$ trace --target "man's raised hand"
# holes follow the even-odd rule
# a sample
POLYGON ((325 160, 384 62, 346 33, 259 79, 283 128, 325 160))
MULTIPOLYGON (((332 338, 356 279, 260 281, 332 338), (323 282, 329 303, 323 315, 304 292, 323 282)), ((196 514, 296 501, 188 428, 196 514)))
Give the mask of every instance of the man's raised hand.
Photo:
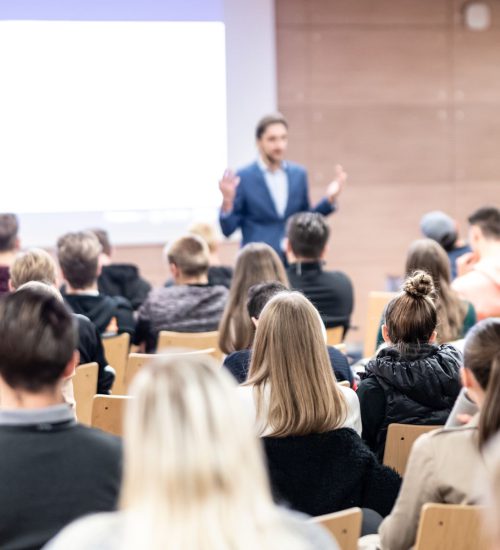
POLYGON ((327 198, 332 204, 338 197, 346 183, 348 175, 340 164, 335 165, 335 179, 328 185, 326 193, 327 198))
POLYGON ((223 198, 222 208, 223 212, 228 212, 232 210, 237 187, 240 181, 240 177, 235 175, 230 169, 226 169, 219 183, 219 188, 222 194, 223 198))

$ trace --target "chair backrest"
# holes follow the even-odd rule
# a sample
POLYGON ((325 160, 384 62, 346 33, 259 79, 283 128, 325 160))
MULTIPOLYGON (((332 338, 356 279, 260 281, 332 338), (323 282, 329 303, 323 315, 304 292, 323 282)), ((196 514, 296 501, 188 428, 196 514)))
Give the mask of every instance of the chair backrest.
POLYGON ((77 366, 75 374, 72 378, 77 420, 82 424, 91 425, 92 405, 93 398, 97 391, 98 367, 98 363, 89 363, 77 366))
POLYGON ((194 333, 186 333, 167 331, 160 331, 158 338, 157 351, 162 353, 170 348, 200 350, 205 350, 210 348, 214 348, 214 357, 218 359, 222 359, 222 354, 218 347, 219 333, 217 331, 194 333))
POLYGON ((483 509, 478 506, 439 504, 425 504, 422 509, 414 550, 487 550, 491 548, 483 531, 481 514, 483 509))
POLYGON ((338 512, 316 517, 311 519, 312 522, 321 524, 326 529, 334 536, 341 550, 357 550, 359 537, 361 532, 362 513, 360 508, 355 507, 338 512))
POLYGON ((132 399, 128 396, 102 395, 96 395, 93 400, 92 417, 92 426, 113 435, 122 436, 123 432, 123 421, 126 403, 128 399, 132 399))
POLYGON ((389 425, 386 440, 383 463, 388 466, 394 468, 402 477, 404 475, 409 456, 413 445, 417 438, 421 435, 434 430, 442 428, 444 426, 432 425, 422 425, 400 424, 393 423, 389 425))
POLYGON ((335 327, 326 329, 327 341, 327 345, 331 346, 335 346, 341 344, 343 340, 344 332, 344 326, 335 327))
POLYGON ((364 352, 363 350, 364 357, 372 357, 376 350, 376 341, 382 315, 386 306, 392 298, 396 296, 398 293, 382 291, 373 291, 369 293, 368 300, 368 306, 367 317, 365 327, 364 352))
POLYGON ((124 378, 125 391, 128 392, 129 385, 134 377, 143 366, 156 359, 170 357, 178 355, 209 355, 213 356, 215 352, 215 348, 208 348, 208 349, 188 351, 175 351, 168 353, 153 354, 135 353, 130 353, 129 355, 124 378))
POLYGON ((125 387, 124 383, 125 369, 127 363, 130 343, 130 335, 127 333, 122 333, 121 335, 104 338, 102 340, 105 356, 108 363, 116 371, 116 377, 112 389, 113 394, 122 395, 125 393, 125 387))

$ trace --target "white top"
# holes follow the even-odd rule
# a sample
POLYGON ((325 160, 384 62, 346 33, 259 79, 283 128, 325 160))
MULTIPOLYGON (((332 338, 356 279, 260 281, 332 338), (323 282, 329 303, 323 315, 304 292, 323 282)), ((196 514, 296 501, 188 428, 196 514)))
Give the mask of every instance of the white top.
MULTIPOLYGON (((346 428, 351 428, 361 435, 362 428, 359 399, 357 395, 352 389, 338 385, 338 387, 345 399, 347 407, 347 414, 345 422, 341 427, 346 428)), ((239 386, 237 390, 252 420, 256 426, 258 435, 264 437, 272 434, 272 429, 266 422, 257 420, 256 402, 254 397, 253 386, 239 386)), ((269 390, 265 390, 270 386, 265 386, 263 403, 264 413, 269 401, 269 390)))
POLYGON ((288 180, 286 172, 283 165, 279 168, 273 171, 272 172, 260 157, 258 160, 258 165, 263 173, 266 184, 271 196, 276 209, 277 214, 281 217, 284 217, 286 208, 288 201, 288 180))

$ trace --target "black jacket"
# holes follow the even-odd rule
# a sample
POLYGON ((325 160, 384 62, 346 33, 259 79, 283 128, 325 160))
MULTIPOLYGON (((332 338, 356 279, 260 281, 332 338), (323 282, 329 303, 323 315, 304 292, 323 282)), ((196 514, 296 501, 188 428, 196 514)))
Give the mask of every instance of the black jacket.
POLYGON ((263 437, 274 498, 301 512, 314 516, 330 513, 357 506, 373 509, 384 517, 389 514, 397 497, 401 482, 399 475, 389 468, 379 464, 375 456, 352 429, 344 428, 320 434, 279 438, 271 437, 263 437))
POLYGON ((98 279, 98 288, 100 293, 110 296, 121 296, 127 299, 131 304, 134 310, 138 309, 144 301, 151 289, 151 285, 147 281, 140 277, 138 269, 134 264, 112 264, 103 267, 100 275, 98 279))
POLYGON ((424 345, 410 349, 402 356, 395 347, 389 347, 381 350, 374 360, 370 361, 366 367, 367 377, 361 383, 358 389, 363 427, 363 438, 379 457, 383 458, 388 425, 394 423, 433 425, 440 425, 444 424, 460 391, 459 371, 463 357, 455 347, 446 345, 424 345))

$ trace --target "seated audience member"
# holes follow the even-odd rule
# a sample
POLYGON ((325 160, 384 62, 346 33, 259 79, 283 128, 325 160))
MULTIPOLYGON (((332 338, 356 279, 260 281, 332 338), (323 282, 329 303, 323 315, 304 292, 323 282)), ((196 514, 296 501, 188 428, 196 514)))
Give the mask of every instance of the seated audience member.
POLYGON ((462 382, 468 393, 477 404, 480 412, 467 424, 457 428, 436 430, 420 437, 415 443, 412 449, 401 490, 393 510, 380 526, 381 546, 382 550, 409 550, 415 543, 421 508, 426 503, 463 504, 478 504, 481 496, 477 481, 485 469, 483 453, 484 446, 500 429, 500 320, 483 320, 471 330, 466 340, 464 352, 464 368, 462 372, 462 382))
MULTIPOLYGON (((30 282, 36 281, 44 283, 54 289, 62 300, 62 297, 57 289, 57 267, 55 261, 49 253, 42 249, 33 248, 19 254, 12 265, 10 272, 9 288, 13 291, 30 282)), ((95 326, 87 317, 77 314, 73 314, 78 324, 78 340, 79 364, 96 362, 99 367, 97 393, 108 394, 114 381, 115 375, 113 370, 109 367, 105 357, 101 338, 95 326)))
POLYGON ((318 310, 326 327, 344 326, 346 331, 349 327, 350 319, 353 309, 353 289, 351 281, 347 275, 339 271, 327 271, 323 269, 324 261, 330 230, 325 218, 320 213, 302 212, 291 217, 287 226, 287 257, 289 264, 287 272, 291 288, 302 291, 318 310))
POLYGON ((250 348, 252 344, 255 330, 254 326, 247 312, 246 304, 249 288, 255 284, 273 281, 277 281, 288 287, 288 280, 283 264, 275 251, 268 245, 264 243, 252 243, 244 246, 239 252, 237 258, 228 298, 219 329, 219 348, 226 354, 241 350, 250 348))
POLYGON ((471 252, 471 248, 458 236, 458 223, 445 213, 441 211, 433 211, 424 215, 420 222, 420 226, 422 233, 425 237, 436 241, 446 251, 450 265, 451 276, 451 280, 455 279, 457 275, 457 271, 456 262, 457 258, 466 253, 471 252))
POLYGON ((0 214, 0 295, 8 292, 9 290, 8 285, 10 268, 19 249, 19 245, 18 230, 19 228, 17 216, 13 214, 0 214))
POLYGON ((101 244, 102 250, 100 258, 101 270, 97 281, 99 293, 109 296, 120 296, 126 298, 131 304, 136 311, 144 301, 151 290, 151 285, 140 276, 138 266, 127 263, 116 263, 112 262, 112 247, 109 238, 108 232, 102 229, 92 229, 91 231, 95 234, 101 244))
POLYGON ((367 377, 361 382, 358 389, 363 427, 363 438, 379 458, 383 458, 388 425, 392 423, 435 425, 444 424, 460 391, 459 370, 462 357, 457 349, 448 344, 436 345, 437 309, 432 297, 435 293, 432 277, 425 272, 417 271, 406 279, 402 290, 387 306, 382 331, 387 347, 380 350, 374 359, 369 362, 366 368, 367 377))
MULTIPOLYGON (((267 302, 274 296, 279 293, 288 291, 287 287, 281 283, 277 282, 271 282, 254 285, 250 288, 248 294, 247 308, 248 314, 256 328, 258 324, 258 320, 263 309, 267 302)), ((227 368, 236 379, 238 383, 242 383, 246 381, 249 369, 251 357, 251 349, 245 349, 231 353, 225 358, 223 366, 227 368)), ((327 346, 330 361, 336 377, 340 381, 347 380, 352 387, 353 381, 353 375, 345 355, 332 346, 327 346)))
POLYGON ((0 458, 0 547, 4 549, 38 549, 68 523, 91 512, 110 511, 116 507, 121 475, 121 447, 119 439, 76 423, 72 409, 63 401, 62 388, 65 379, 73 372, 78 361, 78 353, 75 349, 77 336, 71 315, 63 303, 49 293, 26 288, 2 298, 0 302, 0 391, 2 406, 0 413, 0 443, 2 450, 0 458))
POLYGON ((322 322, 316 308, 299 292, 288 292, 273 296, 263 309, 256 332, 247 384, 238 388, 241 397, 255 420, 256 430, 263 438, 275 498, 288 503, 292 508, 314 516, 337 511, 354 506, 370 508, 383 516, 389 513, 399 490, 400 478, 393 471, 379 464, 375 456, 365 445, 358 434, 361 430, 358 399, 354 391, 337 384, 327 353, 322 332, 322 322))
POLYGON ((228 291, 224 286, 208 286, 209 249, 205 241, 196 235, 188 235, 177 240, 168 248, 167 258, 175 285, 168 287, 163 287, 153 290, 140 308, 135 343, 144 343, 148 352, 155 351, 158 335, 161 330, 180 332, 201 332, 217 330, 226 302, 228 291))
POLYGON ((130 393, 135 397, 128 404, 125 425, 125 454, 124 477, 120 512, 90 516, 69 526, 47 546, 47 550, 96 550, 104 547, 109 550, 136 549, 217 550, 272 550, 279 549, 314 550, 336 550, 337 546, 324 529, 311 523, 302 515, 277 507, 273 504, 260 448, 252 431, 252 427, 236 395, 234 384, 228 375, 207 357, 178 357, 147 366, 136 377, 130 393))
POLYGON ((75 313, 84 315, 92 321, 101 335, 108 332, 128 333, 134 336, 135 324, 132 306, 128 300, 119 296, 108 296, 100 293, 97 286, 97 280, 99 273, 99 259, 101 252, 101 246, 95 234, 89 231, 64 234, 57 242, 57 254, 63 276, 67 284, 63 294, 65 300, 75 313))
POLYGON ((469 241, 473 252, 461 256, 457 261, 458 276, 453 283, 453 289, 465 300, 469 301, 474 305, 478 319, 500 316, 500 209, 492 207, 486 207, 478 210, 469 217, 470 228, 469 233, 469 241))

